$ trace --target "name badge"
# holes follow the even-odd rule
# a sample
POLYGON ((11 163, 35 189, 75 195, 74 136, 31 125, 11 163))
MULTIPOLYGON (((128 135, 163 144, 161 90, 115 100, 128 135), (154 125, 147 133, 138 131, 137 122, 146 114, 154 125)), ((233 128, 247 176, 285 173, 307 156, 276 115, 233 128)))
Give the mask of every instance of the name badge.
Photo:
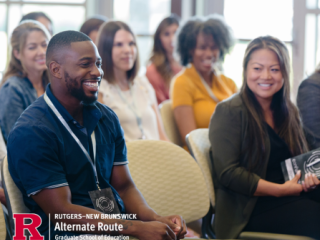
POLYGON ((111 188, 105 188, 105 189, 90 191, 89 192, 90 197, 94 206, 95 210, 99 211, 106 214, 120 214, 120 211, 117 203, 115 199, 112 191, 111 188))

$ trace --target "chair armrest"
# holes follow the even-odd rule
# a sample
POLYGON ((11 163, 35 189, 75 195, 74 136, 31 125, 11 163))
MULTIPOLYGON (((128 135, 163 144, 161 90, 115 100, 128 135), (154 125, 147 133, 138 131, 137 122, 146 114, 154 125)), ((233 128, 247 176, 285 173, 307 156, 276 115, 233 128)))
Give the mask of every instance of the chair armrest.
POLYGON ((258 240, 316 240, 314 239, 309 237, 292 235, 280 234, 269 233, 255 232, 242 232, 239 237, 240 239, 253 240, 253 239, 258 240))

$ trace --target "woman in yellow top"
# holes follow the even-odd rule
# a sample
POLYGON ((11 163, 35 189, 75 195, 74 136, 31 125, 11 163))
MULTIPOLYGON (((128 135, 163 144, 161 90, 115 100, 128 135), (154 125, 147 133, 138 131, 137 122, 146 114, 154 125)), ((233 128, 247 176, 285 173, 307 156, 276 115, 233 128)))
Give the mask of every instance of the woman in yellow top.
POLYGON ((188 21, 182 28, 178 37, 178 51, 182 65, 186 67, 173 79, 171 87, 171 96, 174 115, 177 124, 183 141, 188 133, 197 128, 208 128, 211 117, 217 104, 237 92, 237 87, 233 81, 217 71, 218 64, 221 64, 225 56, 229 51, 233 45, 234 41, 231 30, 220 16, 215 15, 203 20, 194 18, 188 21))

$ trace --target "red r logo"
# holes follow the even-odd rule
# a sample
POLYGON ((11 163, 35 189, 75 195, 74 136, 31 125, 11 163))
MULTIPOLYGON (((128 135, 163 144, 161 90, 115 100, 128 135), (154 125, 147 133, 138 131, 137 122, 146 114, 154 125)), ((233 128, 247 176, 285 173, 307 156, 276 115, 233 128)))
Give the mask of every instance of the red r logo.
POLYGON ((26 240, 26 236, 24 234, 24 229, 28 229, 28 230, 32 236, 31 235, 30 240, 44 240, 44 238, 39 232, 37 229, 41 224, 42 220, 39 215, 35 214, 13 214, 13 218, 15 219, 15 235, 13 236, 13 240, 26 240), (24 219, 31 219, 32 222, 30 224, 26 224, 24 223, 24 219))

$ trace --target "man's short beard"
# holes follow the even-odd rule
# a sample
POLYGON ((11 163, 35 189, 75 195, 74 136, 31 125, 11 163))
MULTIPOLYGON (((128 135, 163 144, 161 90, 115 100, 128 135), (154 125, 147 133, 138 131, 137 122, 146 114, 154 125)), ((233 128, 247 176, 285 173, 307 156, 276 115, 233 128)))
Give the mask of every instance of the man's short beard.
POLYGON ((69 93, 74 97, 81 101, 84 105, 90 105, 94 104, 97 100, 97 95, 94 95, 94 97, 88 97, 85 93, 83 89, 81 82, 79 87, 79 82, 75 79, 70 78, 69 74, 66 71, 64 75, 65 79, 66 85, 69 93))

